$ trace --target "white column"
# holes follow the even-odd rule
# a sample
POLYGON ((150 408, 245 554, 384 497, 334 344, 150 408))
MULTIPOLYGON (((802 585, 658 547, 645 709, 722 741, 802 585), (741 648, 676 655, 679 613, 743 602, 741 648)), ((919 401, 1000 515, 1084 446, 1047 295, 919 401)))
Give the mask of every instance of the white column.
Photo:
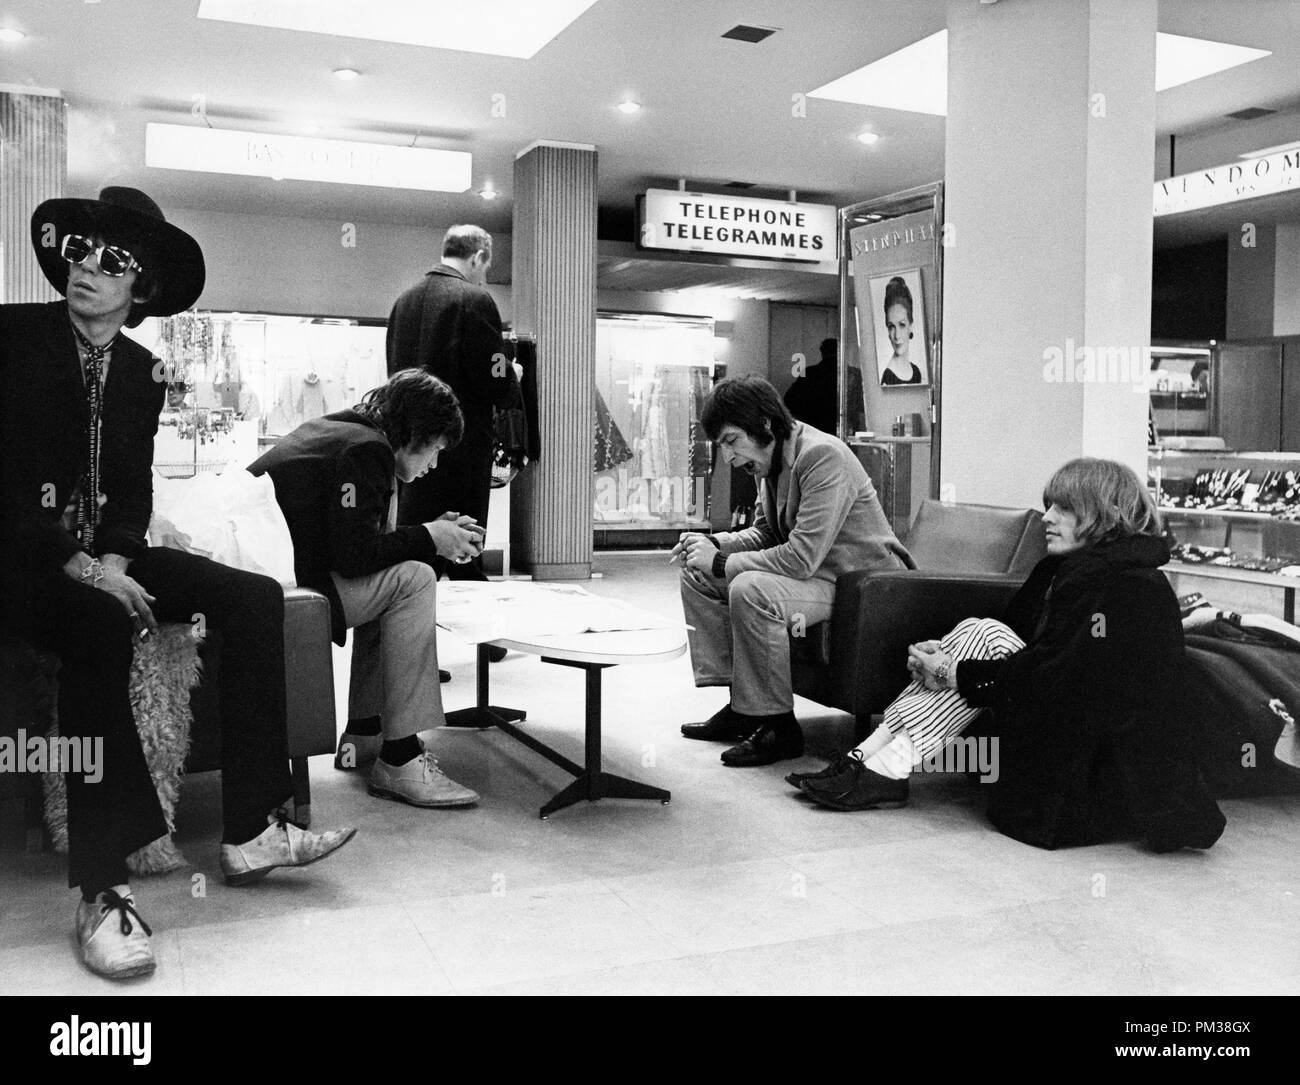
POLYGON ((950 243, 945 251, 941 491, 956 500, 1019 506, 1039 505, 1043 483, 1057 465, 1084 454, 1127 462, 1144 477, 1147 403, 1143 382, 1150 329, 1156 0, 1039 0, 988 5, 954 0, 949 5, 949 109, 946 131, 946 218, 950 243), (1046 364, 1059 354, 1064 378, 1077 376, 1090 351, 1097 371, 1091 380, 1052 379, 1046 364))

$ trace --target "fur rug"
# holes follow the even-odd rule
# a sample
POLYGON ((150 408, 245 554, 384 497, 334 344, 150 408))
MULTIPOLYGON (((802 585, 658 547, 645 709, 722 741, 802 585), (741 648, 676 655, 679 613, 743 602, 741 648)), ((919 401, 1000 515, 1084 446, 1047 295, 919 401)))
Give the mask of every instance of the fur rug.
MULTIPOLYGON (((190 744, 192 717, 189 698, 200 677, 199 644, 189 624, 166 624, 160 626, 158 635, 136 646, 130 678, 130 699, 146 758, 170 833, 134 853, 127 860, 128 869, 134 874, 159 874, 187 865, 171 837, 182 772, 190 744)), ((67 853, 66 805, 66 786, 62 773, 45 773, 43 777, 45 820, 57 852, 67 853)), ((50 735, 59 734, 56 716, 50 735)))

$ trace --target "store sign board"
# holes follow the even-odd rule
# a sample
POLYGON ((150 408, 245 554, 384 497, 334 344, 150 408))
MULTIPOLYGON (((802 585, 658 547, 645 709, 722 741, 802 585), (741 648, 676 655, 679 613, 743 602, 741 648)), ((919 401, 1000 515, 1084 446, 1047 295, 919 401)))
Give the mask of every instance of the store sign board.
POLYGON ((835 206, 668 190, 649 189, 642 200, 639 248, 713 253, 730 256, 822 262, 837 259, 837 219, 835 206))
POLYGON ((1156 181, 1154 187, 1154 216, 1194 210, 1273 194, 1290 190, 1300 190, 1300 148, 1156 181))
POLYGON ((152 167, 238 175, 432 191, 463 192, 471 186, 472 155, 467 152, 207 128, 195 126, 149 123, 146 128, 146 165, 152 167))

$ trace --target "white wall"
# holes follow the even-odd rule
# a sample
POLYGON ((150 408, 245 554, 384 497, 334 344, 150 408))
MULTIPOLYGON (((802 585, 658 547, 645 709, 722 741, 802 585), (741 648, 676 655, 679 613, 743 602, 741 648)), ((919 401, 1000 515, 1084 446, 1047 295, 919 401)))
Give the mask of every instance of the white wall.
MULTIPOLYGON (((438 263, 446 224, 417 227, 384 223, 341 224, 338 220, 179 210, 171 218, 201 243, 207 267, 207 283, 198 305, 204 309, 386 319, 397 296, 438 263), (346 225, 356 226, 351 234, 345 233, 346 225)), ((511 258, 508 235, 494 239, 493 263, 507 274, 511 258)), ((508 288, 490 286, 500 305, 508 298, 508 288)))

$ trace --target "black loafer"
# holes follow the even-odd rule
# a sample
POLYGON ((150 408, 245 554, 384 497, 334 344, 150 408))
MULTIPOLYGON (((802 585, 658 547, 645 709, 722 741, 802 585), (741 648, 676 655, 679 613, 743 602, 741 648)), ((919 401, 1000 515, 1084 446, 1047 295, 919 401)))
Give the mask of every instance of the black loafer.
POLYGON ((782 724, 764 724, 738 745, 724 751, 721 755, 722 763, 730 767, 754 767, 772 764, 781 760, 803 757, 804 745, 802 732, 791 716, 790 720, 782 724))
POLYGON ((821 781, 804 781, 802 789, 815 803, 832 809, 846 811, 898 808, 906 805, 909 792, 909 780, 896 780, 878 774, 856 761, 846 776, 836 777, 821 781))
POLYGON ((440 683, 447 683, 451 681, 452 676, 450 672, 439 668, 439 677, 440 683))
POLYGON ((490 662, 495 663, 502 661, 508 653, 508 649, 502 646, 496 645, 489 645, 487 649, 487 655, 490 662))
POLYGON ((743 738, 750 728, 726 705, 706 721, 683 724, 680 732, 685 738, 709 741, 733 741, 743 738))

